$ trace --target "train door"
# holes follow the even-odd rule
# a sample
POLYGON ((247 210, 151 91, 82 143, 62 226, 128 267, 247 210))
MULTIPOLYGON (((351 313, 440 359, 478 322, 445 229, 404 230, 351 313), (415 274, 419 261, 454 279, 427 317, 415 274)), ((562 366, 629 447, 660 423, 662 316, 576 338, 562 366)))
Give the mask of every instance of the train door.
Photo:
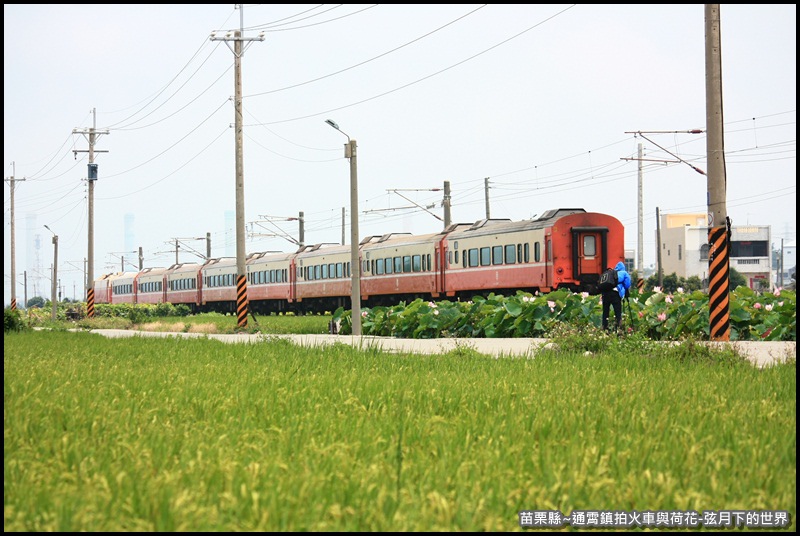
POLYGON ((302 269, 297 266, 295 258, 291 258, 289 266, 289 289, 288 302, 291 303, 295 301, 296 295, 297 289, 296 291, 297 284, 298 270, 302 269))
POLYGON ((581 276, 588 274, 600 274, 605 268, 606 259, 604 237, 604 233, 599 229, 582 229, 573 234, 573 243, 572 247, 575 254, 574 264, 575 272, 572 277, 577 280, 582 280, 581 276))
POLYGON ((435 246, 435 258, 434 260, 435 264, 434 268, 435 272, 435 293, 439 296, 443 296, 446 291, 446 283, 445 279, 446 269, 446 256, 447 254, 445 244, 444 246, 444 240, 435 246))

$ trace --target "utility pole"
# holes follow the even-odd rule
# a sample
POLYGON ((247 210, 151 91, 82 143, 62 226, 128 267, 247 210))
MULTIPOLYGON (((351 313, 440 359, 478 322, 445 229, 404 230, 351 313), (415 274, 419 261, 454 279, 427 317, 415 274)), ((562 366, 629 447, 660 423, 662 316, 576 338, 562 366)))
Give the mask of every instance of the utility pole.
POLYGON ((656 207, 657 241, 657 259, 658 281, 659 287, 663 287, 662 253, 661 252, 662 250, 661 237, 660 216, 659 207, 656 207))
POLYGON ((643 244, 644 243, 643 238, 643 147, 641 142, 639 142, 638 147, 638 232, 638 236, 637 251, 638 261, 639 277, 644 277, 643 244))
POLYGON ((51 292, 52 311, 51 316, 53 321, 56 321, 57 317, 57 302, 58 304, 57 295, 58 281, 57 277, 58 261, 58 237, 47 225, 43 226, 53 234, 52 241, 54 248, 54 259, 52 271, 51 292))
POLYGON ((341 216, 341 245, 345 245, 346 241, 345 240, 345 223, 346 219, 345 214, 345 207, 342 207, 341 216))
POLYGON ((784 271, 784 238, 781 238, 781 253, 779 265, 780 269, 779 282, 779 286, 782 288, 784 285, 784 275, 783 277, 784 271))
POLYGON ((24 303, 24 307, 27 311, 27 300, 28 302, 27 293, 27 271, 23 271, 24 285, 24 299, 25 301, 24 303))
POLYGON ((209 260, 211 257, 211 233, 207 231, 206 236, 206 260, 209 260))
POLYGON ((239 4, 240 16, 240 29, 232 32, 228 32, 224 37, 218 37, 212 32, 210 40, 223 40, 230 49, 229 41, 233 41, 235 92, 235 119, 236 187, 236 250, 237 272, 237 319, 239 328, 246 328, 248 311, 246 266, 245 235, 243 149, 242 78, 241 71, 241 60, 244 53, 243 41, 264 41, 264 31, 255 38, 244 38, 243 33, 243 4, 239 4))
POLYGON ((710 308, 709 315, 710 339, 716 341, 730 341, 729 301, 730 287, 730 244, 731 224, 726 207, 726 185, 722 97, 720 4, 705 4, 705 30, 706 92, 707 151, 708 171, 707 179, 708 193, 709 299, 710 308))
POLYGON ((486 219, 490 219, 490 213, 489 190, 489 179, 487 176, 485 179, 485 207, 486 219))
POLYGON ((139 271, 143 271, 143 250, 141 246, 138 249, 138 257, 139 263, 138 265, 139 271))
POLYGON ((444 227, 445 229, 451 225, 451 202, 450 181, 444 181, 444 195, 443 199, 444 217, 444 227))
POLYGON ((94 291, 93 287, 94 275, 94 190, 95 182, 98 177, 98 166, 94 162, 95 152, 109 152, 107 151, 95 151, 94 146, 98 135, 103 134, 108 134, 109 130, 97 131, 96 126, 96 110, 93 108, 93 127, 86 129, 73 129, 73 134, 80 133, 88 137, 89 147, 88 151, 78 150, 72 150, 76 158, 78 152, 89 152, 88 175, 88 265, 86 283, 87 311, 87 316, 91 318, 94 317, 94 291))
POLYGON ((305 245, 304 232, 304 212, 300 210, 299 215, 299 247, 301 248, 305 245))
MULTIPOLYGON (((10 228, 11 236, 10 243, 11 241, 11 303, 10 307, 13 311, 17 308, 16 297, 16 268, 15 245, 15 186, 15 182, 26 180, 24 179, 15 179, 15 163, 12 161, 12 175, 4 180, 10 184, 10 212, 11 224, 10 228)), ((25 305, 27 308, 27 297, 25 305)))

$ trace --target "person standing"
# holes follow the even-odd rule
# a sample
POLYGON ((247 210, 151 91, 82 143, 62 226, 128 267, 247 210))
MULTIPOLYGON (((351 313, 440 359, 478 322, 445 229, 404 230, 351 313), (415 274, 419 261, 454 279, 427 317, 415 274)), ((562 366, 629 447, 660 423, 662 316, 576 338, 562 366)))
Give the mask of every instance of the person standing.
POLYGON ((622 300, 626 297, 631 285, 631 280, 630 276, 626 270, 623 262, 618 262, 615 267, 617 274, 617 285, 611 289, 602 293, 602 326, 604 330, 608 330, 610 308, 613 307, 615 318, 616 328, 617 332, 621 327, 622 315, 622 300))

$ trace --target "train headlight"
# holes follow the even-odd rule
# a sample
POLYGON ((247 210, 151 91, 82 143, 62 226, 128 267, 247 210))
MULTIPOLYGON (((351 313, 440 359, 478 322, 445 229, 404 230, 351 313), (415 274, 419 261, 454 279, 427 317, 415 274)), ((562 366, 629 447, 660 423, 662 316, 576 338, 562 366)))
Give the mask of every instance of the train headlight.
POLYGON ((559 267, 556 269, 556 273, 559 273, 557 274, 562 275, 564 271, 563 267, 559 267))

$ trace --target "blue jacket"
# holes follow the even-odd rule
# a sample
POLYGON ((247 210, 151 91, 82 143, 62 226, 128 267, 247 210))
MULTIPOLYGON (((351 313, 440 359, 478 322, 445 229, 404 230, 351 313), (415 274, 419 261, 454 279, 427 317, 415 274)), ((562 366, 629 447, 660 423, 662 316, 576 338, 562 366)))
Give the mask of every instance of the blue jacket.
POLYGON ((618 279, 617 290, 621 298, 625 298, 627 293, 631 286, 631 280, 630 276, 626 270, 623 262, 618 262, 614 269, 618 271, 617 272, 618 279))

